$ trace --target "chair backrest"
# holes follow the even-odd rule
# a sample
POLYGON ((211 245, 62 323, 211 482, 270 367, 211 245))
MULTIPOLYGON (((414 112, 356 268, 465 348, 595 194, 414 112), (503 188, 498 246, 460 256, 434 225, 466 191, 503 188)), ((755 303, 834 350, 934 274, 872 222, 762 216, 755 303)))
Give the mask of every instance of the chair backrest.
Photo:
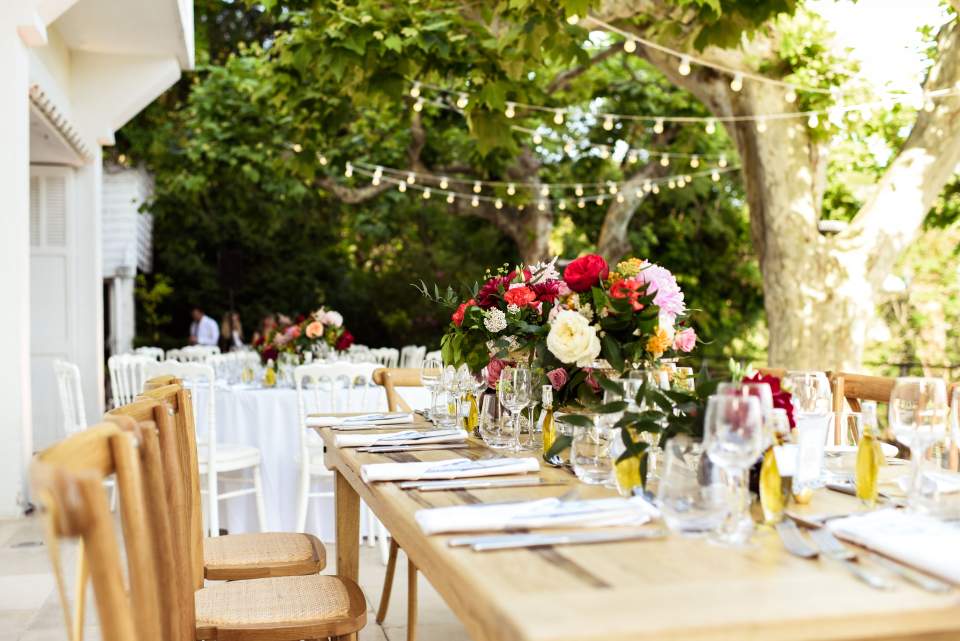
POLYGON ((175 360, 181 362, 205 362, 213 355, 220 354, 220 350, 218 346, 195 345, 191 345, 177 349, 167 351, 167 360, 175 360))
POLYGON ((63 417, 64 433, 68 436, 86 428, 86 423, 85 409, 81 385, 80 371, 77 365, 58 359, 53 361, 53 367, 57 383, 60 402, 63 417))
POLYGON ((113 405, 115 407, 131 402, 141 390, 146 378, 145 372, 147 364, 155 362, 149 358, 134 354, 121 354, 110 356, 107 363, 110 377, 113 405))
POLYGON ((378 348, 369 350, 376 362, 383 367, 391 368, 397 368, 399 361, 399 351, 394 348, 378 348))
POLYGON ((422 387, 421 369, 407 368, 379 368, 373 374, 373 381, 384 388, 387 398, 388 412, 412 412, 411 408, 398 392, 395 387, 422 387))
POLYGON ((407 345, 401 349, 400 353, 399 368, 418 368, 422 366, 426 353, 426 346, 407 345))
POLYGON ((428 360, 435 359, 442 362, 442 354, 440 350, 431 351, 426 353, 425 357, 425 361, 428 360))
POLYGON ((43 511, 47 545, 71 639, 76 641, 82 636, 83 602, 79 595, 75 612, 70 606, 60 561, 59 544, 63 538, 80 538, 81 546, 77 595, 85 593, 87 576, 93 584, 103 641, 125 641, 134 638, 155 641, 181 638, 166 635, 161 616, 162 601, 157 572, 158 549, 162 534, 151 527, 153 518, 163 518, 166 508, 161 504, 151 507, 145 495, 141 466, 134 435, 112 424, 99 424, 65 439, 37 455, 31 467, 32 492, 43 511), (103 484, 105 478, 114 473, 123 489, 120 493, 120 509, 123 527, 126 564, 125 572, 103 484), (124 574, 129 576, 129 596, 124 583, 124 574))
POLYGON ((134 349, 133 353, 156 361, 160 361, 164 360, 165 356, 164 350, 162 348, 149 346, 142 346, 134 349))
POLYGON ((306 419, 310 412, 336 413, 367 410, 366 404, 372 384, 373 373, 377 366, 372 363, 337 363, 327 364, 320 363, 296 366, 293 373, 298 402, 299 430, 302 456, 307 456, 307 448, 312 432, 306 428, 306 419), (324 403, 324 396, 329 403, 324 403))
POLYGON ((161 363, 150 363, 147 368, 147 378, 151 379, 161 376, 174 376, 180 381, 187 384, 195 393, 202 393, 204 414, 205 434, 202 445, 207 449, 208 462, 212 470, 216 460, 216 446, 217 434, 216 429, 215 374, 214 369, 210 364, 198 362, 180 362, 167 360, 161 363))

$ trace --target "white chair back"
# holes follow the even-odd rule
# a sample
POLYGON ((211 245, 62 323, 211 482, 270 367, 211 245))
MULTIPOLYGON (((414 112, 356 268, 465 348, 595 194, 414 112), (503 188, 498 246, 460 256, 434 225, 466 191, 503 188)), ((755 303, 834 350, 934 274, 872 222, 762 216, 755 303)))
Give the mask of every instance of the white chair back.
POLYGON ((164 360, 164 351, 162 348, 149 346, 144 346, 135 349, 133 353, 137 355, 152 359, 158 362, 164 360))
POLYGON ((80 371, 77 365, 58 359, 53 362, 54 373, 57 380, 58 392, 63 416, 65 435, 69 436, 85 429, 87 425, 81 385, 80 371))
POLYGON ((426 350, 425 346, 408 345, 401 349, 400 353, 399 368, 420 368, 425 360, 426 350))
POLYGON ((436 350, 434 351, 426 352, 424 360, 428 360, 433 359, 442 360, 442 354, 440 350, 436 350))
POLYGON ((399 351, 394 348, 378 348, 369 350, 374 356, 377 363, 386 368, 397 368, 399 361, 399 351))
POLYGON ((123 354, 110 356, 107 363, 110 377, 113 406, 117 407, 130 403, 142 391, 144 384, 147 379, 145 368, 147 364, 155 362, 149 358, 134 354, 123 354))

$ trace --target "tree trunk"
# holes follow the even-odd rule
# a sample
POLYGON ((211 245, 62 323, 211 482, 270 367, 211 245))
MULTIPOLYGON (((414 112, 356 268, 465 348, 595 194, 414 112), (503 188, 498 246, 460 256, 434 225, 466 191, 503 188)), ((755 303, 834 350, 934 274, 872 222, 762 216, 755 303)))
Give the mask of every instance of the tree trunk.
POLYGON ((550 258, 549 242, 553 229, 553 215, 550 210, 540 211, 533 205, 528 205, 522 213, 521 224, 517 226, 516 232, 511 235, 517 246, 522 262, 526 265, 531 265, 550 258))

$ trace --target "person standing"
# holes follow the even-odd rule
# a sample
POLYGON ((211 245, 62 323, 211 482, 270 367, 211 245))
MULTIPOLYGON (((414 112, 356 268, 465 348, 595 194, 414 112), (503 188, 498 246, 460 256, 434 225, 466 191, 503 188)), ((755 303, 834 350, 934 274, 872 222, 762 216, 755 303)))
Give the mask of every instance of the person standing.
POLYGON ((197 345, 216 346, 218 345, 220 333, 218 325, 215 320, 205 314, 201 307, 196 306, 192 310, 192 314, 193 322, 190 328, 190 344, 197 345))

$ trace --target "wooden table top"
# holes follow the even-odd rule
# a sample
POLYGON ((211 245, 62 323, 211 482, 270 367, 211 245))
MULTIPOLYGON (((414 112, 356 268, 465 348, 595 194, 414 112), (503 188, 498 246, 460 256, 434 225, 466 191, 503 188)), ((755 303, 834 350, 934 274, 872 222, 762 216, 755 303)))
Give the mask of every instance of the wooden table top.
MULTIPOLYGON (((447 547, 448 535, 426 536, 418 528, 413 515, 422 508, 560 496, 570 488, 559 486, 421 492, 401 489, 393 482, 366 484, 359 479, 360 464, 384 462, 437 461, 459 456, 479 457, 491 451, 474 439, 462 448, 372 455, 334 446, 334 432, 324 427, 318 430, 327 445, 327 465, 336 470, 371 508, 477 641, 699 640, 774 641, 864 639, 960 639, 960 590, 946 595, 929 594, 896 578, 891 591, 877 591, 858 581, 835 561, 799 559, 788 554, 772 530, 757 530, 752 548, 738 550, 715 545, 702 539, 673 536, 657 540, 486 552, 447 547)), ((824 489, 803 510, 812 514, 852 511, 857 501, 824 489)), ((540 478, 578 485, 581 498, 612 495, 612 490, 579 484, 570 472, 541 465, 540 478)))

